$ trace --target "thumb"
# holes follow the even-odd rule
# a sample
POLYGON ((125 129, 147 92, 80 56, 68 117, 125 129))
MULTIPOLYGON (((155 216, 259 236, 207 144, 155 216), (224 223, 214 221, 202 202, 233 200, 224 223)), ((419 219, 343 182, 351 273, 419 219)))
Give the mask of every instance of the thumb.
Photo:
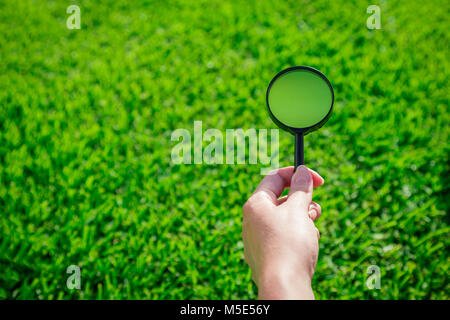
POLYGON ((287 202, 292 204, 298 207, 304 208, 307 213, 308 207, 312 200, 313 184, 313 179, 311 173, 304 165, 300 165, 297 169, 292 178, 291 183, 290 189, 287 202))

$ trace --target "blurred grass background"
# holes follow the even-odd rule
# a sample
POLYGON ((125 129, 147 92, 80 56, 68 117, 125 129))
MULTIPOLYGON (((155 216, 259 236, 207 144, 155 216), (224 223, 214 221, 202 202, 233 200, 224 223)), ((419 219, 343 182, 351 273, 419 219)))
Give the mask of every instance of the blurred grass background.
MULTIPOLYGON (((241 235, 241 207, 261 179, 260 165, 172 165, 170 132, 183 127, 193 132, 193 120, 201 120, 205 129, 276 128, 265 111, 265 90, 273 75, 291 65, 311 65, 321 70, 333 83, 336 96, 334 114, 323 128, 305 139, 305 164, 321 173, 327 183, 316 191, 314 199, 322 205, 320 254, 313 285, 317 299, 448 299, 450 295, 449 275, 449 163, 448 37, 450 4, 447 0, 427 1, 254 1, 0 1, 0 297, 19 299, 102 299, 256 298, 256 288, 243 258, 241 235), (81 291, 66 289, 66 268, 73 264, 81 266, 81 291), (66 29, 66 8, 72 3, 81 7, 81 30, 66 29), (367 30, 367 6, 377 3, 381 9, 382 30, 367 30), (365 284, 369 265, 379 265, 381 272, 381 290, 369 290, 365 284)), ((280 131, 280 166, 293 164, 293 137, 280 131)))

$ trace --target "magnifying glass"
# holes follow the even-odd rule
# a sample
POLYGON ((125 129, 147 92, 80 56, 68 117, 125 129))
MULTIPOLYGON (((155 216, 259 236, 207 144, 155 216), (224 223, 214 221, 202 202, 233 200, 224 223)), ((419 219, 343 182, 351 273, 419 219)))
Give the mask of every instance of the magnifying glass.
POLYGON ((328 79, 317 69, 307 66, 295 66, 286 69, 278 73, 271 81, 268 87, 266 95, 266 101, 269 113, 272 119, 281 129, 286 130, 295 136, 295 169, 300 165, 304 164, 304 149, 303 136, 322 127, 331 115, 334 99, 334 94, 332 86, 328 79))

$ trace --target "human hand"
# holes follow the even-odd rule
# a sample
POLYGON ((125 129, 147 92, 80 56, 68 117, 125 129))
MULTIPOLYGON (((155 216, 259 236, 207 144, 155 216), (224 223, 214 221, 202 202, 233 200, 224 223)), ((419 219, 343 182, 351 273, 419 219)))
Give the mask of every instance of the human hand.
POLYGON ((324 180, 319 174, 303 166, 299 166, 294 175, 294 167, 279 168, 274 174, 270 174, 265 177, 243 207, 243 229, 242 234, 245 258, 252 271, 252 278, 258 286, 258 298, 263 299, 315 299, 311 287, 311 280, 315 270, 319 248, 318 244, 319 232, 313 223, 321 216, 321 206, 312 201, 313 187, 317 187, 323 184, 324 180), (281 199, 280 196, 286 187, 290 187, 289 194, 281 199))

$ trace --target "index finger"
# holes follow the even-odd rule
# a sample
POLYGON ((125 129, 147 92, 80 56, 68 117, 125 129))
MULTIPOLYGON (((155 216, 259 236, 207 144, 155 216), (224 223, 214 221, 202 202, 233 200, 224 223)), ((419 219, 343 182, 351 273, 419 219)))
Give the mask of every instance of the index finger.
POLYGON ((277 201, 283 192, 285 188, 289 187, 292 176, 294 172, 294 167, 290 166, 292 167, 288 167, 277 169, 265 176, 258 186, 254 193, 254 194, 261 193, 265 195, 269 201, 270 201, 275 205, 277 205, 277 201))

